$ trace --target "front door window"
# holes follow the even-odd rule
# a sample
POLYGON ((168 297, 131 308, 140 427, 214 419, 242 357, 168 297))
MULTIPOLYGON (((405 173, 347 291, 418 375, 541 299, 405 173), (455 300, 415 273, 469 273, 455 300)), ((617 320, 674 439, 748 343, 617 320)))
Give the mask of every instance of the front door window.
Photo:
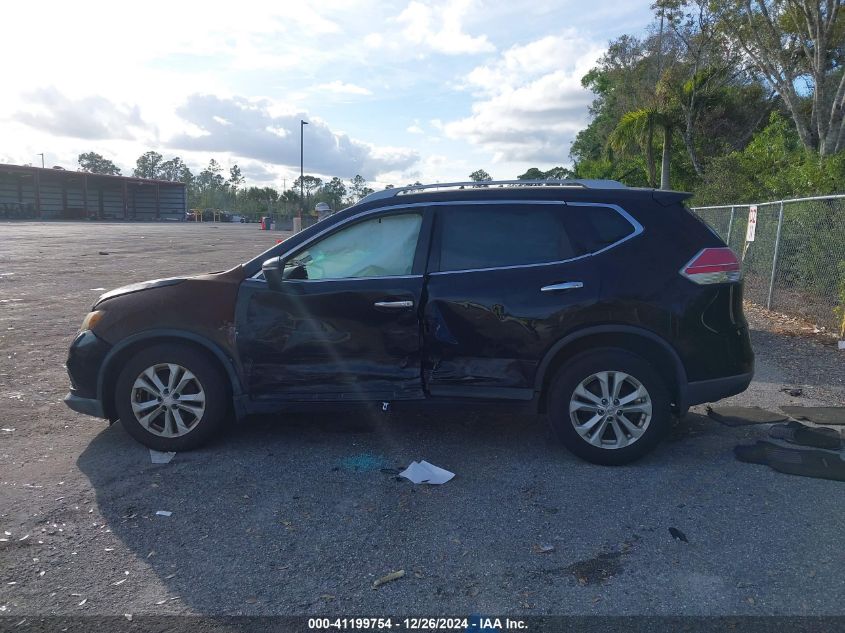
POLYGON ((309 246, 286 262, 284 276, 288 279, 306 279, 313 280, 385 277, 407 275, 411 273, 422 221, 421 213, 408 213, 369 219, 349 226, 309 246))

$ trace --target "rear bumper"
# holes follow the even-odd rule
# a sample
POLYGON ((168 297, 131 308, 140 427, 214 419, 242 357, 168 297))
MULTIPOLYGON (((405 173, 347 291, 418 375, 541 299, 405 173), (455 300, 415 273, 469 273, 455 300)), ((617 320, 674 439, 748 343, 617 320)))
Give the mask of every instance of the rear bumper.
POLYGON ((79 396, 70 391, 64 398, 65 404, 71 409, 77 412, 88 415, 100 418, 105 418, 104 410, 101 402, 95 398, 88 398, 79 396))
POLYGON ((719 400, 745 391, 753 379, 753 371, 744 374, 688 383, 686 391, 686 405, 690 406, 707 402, 715 402, 719 400))

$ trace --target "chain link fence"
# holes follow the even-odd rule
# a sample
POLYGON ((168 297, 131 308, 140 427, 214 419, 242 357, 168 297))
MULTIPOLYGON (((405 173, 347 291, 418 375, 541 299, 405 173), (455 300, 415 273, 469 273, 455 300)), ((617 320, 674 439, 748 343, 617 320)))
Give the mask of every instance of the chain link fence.
POLYGON ((692 211, 712 227, 741 258, 745 280, 745 298, 752 302, 783 313, 802 317, 829 330, 842 332, 845 304, 845 195, 784 200, 757 204, 692 207, 692 211), (753 241, 746 241, 749 219, 756 208, 756 228, 753 241))

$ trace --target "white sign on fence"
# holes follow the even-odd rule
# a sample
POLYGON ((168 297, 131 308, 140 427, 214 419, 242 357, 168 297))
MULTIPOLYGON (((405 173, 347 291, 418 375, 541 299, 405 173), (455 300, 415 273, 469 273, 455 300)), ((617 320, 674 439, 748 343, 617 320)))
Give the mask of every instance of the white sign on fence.
POLYGON ((746 238, 746 242, 753 242, 755 239, 757 219, 757 206, 750 206, 749 209, 746 238))

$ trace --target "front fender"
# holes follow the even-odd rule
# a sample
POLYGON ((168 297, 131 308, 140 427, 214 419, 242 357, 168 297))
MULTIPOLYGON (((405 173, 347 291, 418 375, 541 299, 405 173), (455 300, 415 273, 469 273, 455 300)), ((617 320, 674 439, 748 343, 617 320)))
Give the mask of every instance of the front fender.
POLYGON ((116 373, 121 370, 115 364, 122 356, 125 351, 140 343, 147 342, 151 343, 159 341, 186 341, 200 346, 209 352, 218 360, 225 371, 230 383, 235 404, 236 413, 239 417, 243 412, 242 402, 244 397, 243 383, 235 360, 229 355, 216 343, 205 337, 193 332, 175 329, 150 329, 130 336, 120 341, 114 345, 104 359, 99 371, 97 383, 97 399, 103 403, 107 402, 105 387, 109 378, 116 378, 116 373))

